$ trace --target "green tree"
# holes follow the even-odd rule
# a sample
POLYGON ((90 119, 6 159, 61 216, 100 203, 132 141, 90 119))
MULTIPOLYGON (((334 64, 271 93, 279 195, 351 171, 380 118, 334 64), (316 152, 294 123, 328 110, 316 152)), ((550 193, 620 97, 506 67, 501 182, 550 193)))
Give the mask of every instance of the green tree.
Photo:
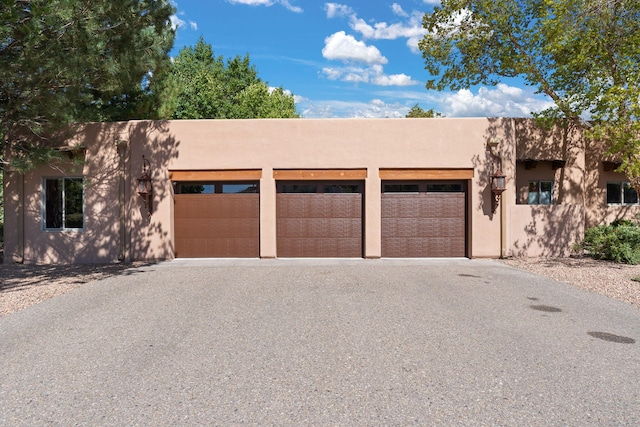
POLYGON ((409 118, 431 118, 442 117, 441 113, 436 111, 433 109, 425 110, 421 108, 418 104, 415 104, 404 117, 409 118))
POLYGON ((237 56, 226 61, 222 56, 216 57, 210 44, 201 38, 195 46, 183 48, 170 66, 164 69, 162 74, 155 75, 151 86, 152 90, 158 97, 157 118, 170 119, 202 119, 209 118, 232 119, 257 118, 290 118, 297 117, 293 96, 288 94, 281 88, 270 90, 267 84, 260 79, 254 66, 252 66, 248 55, 243 57, 237 56))
POLYGON ((168 0, 1 0, 0 20, 0 134, 4 134, 3 145, 10 147, 11 159, 0 159, 16 169, 27 169, 56 155, 51 148, 60 132, 71 124, 88 120, 105 120, 120 119, 145 114, 140 109, 146 94, 142 85, 147 75, 169 60, 168 53, 173 44, 174 33, 169 18, 175 11, 168 0))
POLYGON ((502 77, 519 77, 555 102, 555 106, 537 115, 549 123, 555 123, 560 119, 577 124, 585 129, 587 136, 604 140, 612 152, 621 154, 623 161, 621 168, 640 191, 640 126, 637 119, 640 115, 640 2, 633 0, 445 0, 422 20, 427 33, 419 45, 427 69, 433 78, 427 82, 427 88, 441 90, 448 89, 457 90, 479 84, 496 85, 502 77))

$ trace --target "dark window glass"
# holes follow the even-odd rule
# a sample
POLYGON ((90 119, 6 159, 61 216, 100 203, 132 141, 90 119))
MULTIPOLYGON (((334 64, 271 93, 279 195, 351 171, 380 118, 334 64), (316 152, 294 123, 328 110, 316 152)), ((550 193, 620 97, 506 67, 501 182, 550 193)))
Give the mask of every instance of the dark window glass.
POLYGON ((539 183, 536 181, 532 182, 529 182, 528 191, 528 198, 527 200, 528 204, 538 204, 539 202, 539 183))
POLYGON ((45 228, 54 228, 58 229, 63 227, 62 217, 63 213, 63 207, 62 188, 63 186, 62 179, 47 179, 45 182, 45 228))
POLYGON ((553 204, 553 181, 529 181, 527 204, 540 204, 549 205, 553 204))
POLYGON ((222 184, 222 193, 258 193, 258 185, 254 183, 253 184, 249 183, 249 184, 242 183, 240 184, 230 183, 228 184, 222 184))
POLYGON ((178 183, 176 186, 176 194, 219 194, 223 193, 227 194, 248 193, 259 193, 259 184, 256 182, 189 182, 187 183, 178 183))
POLYGON ((359 193, 359 186, 356 184, 333 184, 331 185, 325 185, 323 189, 324 193, 359 193))
POLYGON ((211 194, 215 193, 215 185, 211 184, 205 184, 195 183, 193 184, 180 184, 179 189, 179 194, 211 194))
POLYGON ((633 188, 629 182, 625 182, 624 184, 623 182, 623 200, 625 204, 637 204, 638 202, 638 197, 637 193, 634 188, 633 188))
POLYGON ((383 184, 383 191, 386 193, 396 192, 411 193, 415 193, 419 192, 419 184, 383 184))
POLYGON ((283 184, 281 187, 281 193, 316 193, 318 188, 317 184, 283 184))
POLYGON ((446 184, 427 184, 427 192, 462 192, 463 190, 462 185, 460 184, 448 184, 444 183, 446 184))
POLYGON ((50 229, 79 229, 83 228, 83 178, 55 178, 45 180, 45 228, 50 229))
POLYGON ((618 204, 622 203, 622 192, 621 183, 607 183, 607 204, 618 204))
POLYGON ((540 192, 539 203, 549 205, 553 202, 552 196, 553 186, 553 182, 549 181, 540 181, 540 192))
POLYGON ((64 214, 65 218, 64 223, 64 228, 83 228, 83 182, 82 178, 64 179, 64 195, 65 205, 64 214))

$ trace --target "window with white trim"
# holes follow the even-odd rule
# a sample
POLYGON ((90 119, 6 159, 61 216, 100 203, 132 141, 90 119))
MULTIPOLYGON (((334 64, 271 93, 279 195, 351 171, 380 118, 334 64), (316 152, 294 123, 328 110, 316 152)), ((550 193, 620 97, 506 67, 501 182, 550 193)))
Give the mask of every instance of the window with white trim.
POLYGON ((45 178, 43 184, 43 193, 44 204, 43 221, 45 230, 62 230, 71 229, 76 230, 83 229, 84 225, 84 182, 83 178, 77 177, 60 177, 58 178, 45 178))
POLYGON ((629 205, 638 204, 638 195, 635 189, 631 186, 630 182, 608 182, 606 190, 607 200, 607 204, 618 204, 629 205))
POLYGON ((527 203, 531 205, 536 204, 550 205, 553 204, 553 188, 554 184, 553 181, 530 181, 528 188, 528 196, 527 203))

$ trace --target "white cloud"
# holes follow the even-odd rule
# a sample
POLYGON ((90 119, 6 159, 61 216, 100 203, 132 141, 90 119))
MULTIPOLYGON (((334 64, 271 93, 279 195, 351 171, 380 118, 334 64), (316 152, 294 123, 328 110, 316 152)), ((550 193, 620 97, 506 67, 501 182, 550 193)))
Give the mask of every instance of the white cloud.
POLYGON ((325 9, 327 16, 327 18, 331 18, 351 15, 353 13, 353 9, 346 5, 335 3, 325 3, 325 9))
POLYGON ((425 4, 434 5, 440 5, 441 1, 439 0, 423 0, 424 5, 425 4))
POLYGON ((331 67, 323 67, 322 73, 330 80, 338 80, 353 83, 366 83, 381 86, 408 86, 420 84, 420 82, 413 80, 410 76, 403 74, 385 75, 382 65, 378 64, 363 67, 359 66, 331 67))
POLYGON ((395 23, 390 25, 385 22, 376 23, 372 26, 367 23, 363 20, 358 18, 353 18, 351 24, 352 29, 361 33, 365 38, 380 39, 393 40, 404 37, 408 38, 422 36, 427 32, 420 26, 408 26, 402 23, 395 23))
POLYGON ((418 84, 419 82, 414 81, 409 75, 403 74, 385 75, 376 76, 373 80, 374 84, 382 86, 408 86, 418 84))
MULTIPOLYGON (((171 26, 174 31, 180 28, 185 28, 187 23, 177 15, 171 15, 170 18, 171 26)), ((197 23, 193 21, 189 21, 187 26, 193 30, 197 30, 197 23)), ((175 0, 170 0, 171 5, 177 10, 179 10, 179 6, 175 0)), ((178 12, 179 14, 184 16, 184 12, 178 12)))
POLYGON ((444 114, 449 117, 529 117, 531 112, 540 111, 552 105, 551 101, 535 97, 533 93, 522 89, 504 84, 499 84, 494 88, 479 87, 476 95, 466 88, 457 92, 443 95, 439 102, 444 114))
POLYGON ((384 64, 389 61, 385 58, 375 46, 367 46, 364 42, 356 40, 353 36, 347 35, 343 30, 330 36, 325 39, 325 45, 322 51, 323 57, 330 60, 340 60, 344 62, 363 62, 369 64, 384 64))
POLYGON ((303 12, 303 9, 299 7, 291 5, 291 3, 287 0, 226 0, 232 4, 240 4, 254 6, 265 6, 269 7, 275 4, 279 4, 283 6, 289 10, 294 12, 299 13, 303 12))
POLYGON ((343 73, 340 69, 326 67, 322 69, 322 72, 326 75, 329 80, 338 80, 343 73))
POLYGON ((348 118, 400 118, 405 116, 410 108, 398 103, 388 103, 380 99, 373 99, 368 102, 349 102, 330 100, 326 100, 314 101, 306 100, 300 105, 303 117, 308 118, 333 118, 337 117, 348 118))
POLYGON ((185 21, 181 19, 176 15, 171 15, 169 19, 170 19, 172 29, 175 30, 179 28, 180 27, 184 27, 185 23, 185 21))
POLYGON ((419 53, 418 43, 427 32, 422 26, 422 20, 424 13, 420 11, 412 11, 410 15, 397 3, 393 3, 391 7, 394 14, 404 19, 400 22, 392 23, 382 22, 378 22, 371 24, 357 16, 353 9, 348 6, 335 3, 325 3, 325 9, 329 18, 340 17, 348 17, 351 29, 359 33, 366 39, 378 39, 393 40, 401 38, 407 38, 406 44, 412 53, 419 53))
POLYGON ((403 10, 402 6, 397 3, 393 3, 391 7, 394 14, 395 14, 402 17, 407 17, 409 16, 408 13, 403 10))

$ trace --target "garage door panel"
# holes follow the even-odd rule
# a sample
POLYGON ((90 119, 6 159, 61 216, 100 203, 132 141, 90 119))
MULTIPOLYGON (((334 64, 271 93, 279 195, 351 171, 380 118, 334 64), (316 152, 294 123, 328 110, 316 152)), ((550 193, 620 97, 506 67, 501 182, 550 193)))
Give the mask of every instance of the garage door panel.
POLYGON ((362 193, 277 193, 277 256, 282 257, 362 257, 362 193))
POLYGON ((177 257, 189 258, 198 257, 259 257, 259 194, 175 194, 174 223, 174 232, 177 257))
POLYGON ((254 219, 236 218, 197 218, 195 219, 186 218, 175 222, 175 234, 185 238, 199 238, 204 235, 208 235, 223 238, 230 238, 234 237, 243 238, 248 238, 256 236, 259 232, 259 225, 254 219))
POLYGON ((361 239, 357 238, 344 238, 340 239, 330 238, 311 238, 304 237, 300 238, 291 238, 281 239, 278 244, 278 255, 284 257, 361 257, 361 239))
POLYGON ((458 257, 466 255, 466 193, 462 192, 449 193, 445 192, 382 193, 382 257, 458 257))
POLYGON ((279 218, 277 221, 277 228, 282 231, 277 235, 281 238, 292 238, 304 236, 311 238, 341 238, 345 236, 355 236, 361 233, 361 219, 343 218, 279 218))
POLYGON ((383 240, 382 248, 383 256, 404 257, 456 257, 463 256, 465 249, 465 238, 432 237, 430 243, 421 237, 396 237, 394 238, 387 238, 383 240), (399 254, 397 255, 387 255, 389 254, 399 254))
POLYGON ((203 194, 192 195, 176 194, 175 217, 178 218, 254 218, 259 214, 255 211, 259 208, 259 200, 257 194, 203 194))
POLYGON ((176 239, 176 246, 181 248, 181 252, 188 254, 194 254, 188 257, 200 257, 204 258, 215 257, 247 257, 247 253, 255 253, 259 251, 258 243, 252 238, 240 239, 242 238, 193 238, 183 239, 176 239))
POLYGON ((361 218, 362 213, 361 204, 361 194, 356 194, 278 194, 277 215, 280 218, 361 218))
POLYGON ((384 194, 382 199, 390 202, 383 204, 382 218, 412 218, 437 217, 438 207, 437 201, 425 194, 416 194, 404 194, 400 195, 392 194, 384 194))
POLYGON ((402 237, 460 237, 464 237, 464 221, 458 218, 448 219, 434 219, 426 218, 422 219, 416 218, 408 218, 401 221, 383 221, 383 235, 387 236, 402 237))

